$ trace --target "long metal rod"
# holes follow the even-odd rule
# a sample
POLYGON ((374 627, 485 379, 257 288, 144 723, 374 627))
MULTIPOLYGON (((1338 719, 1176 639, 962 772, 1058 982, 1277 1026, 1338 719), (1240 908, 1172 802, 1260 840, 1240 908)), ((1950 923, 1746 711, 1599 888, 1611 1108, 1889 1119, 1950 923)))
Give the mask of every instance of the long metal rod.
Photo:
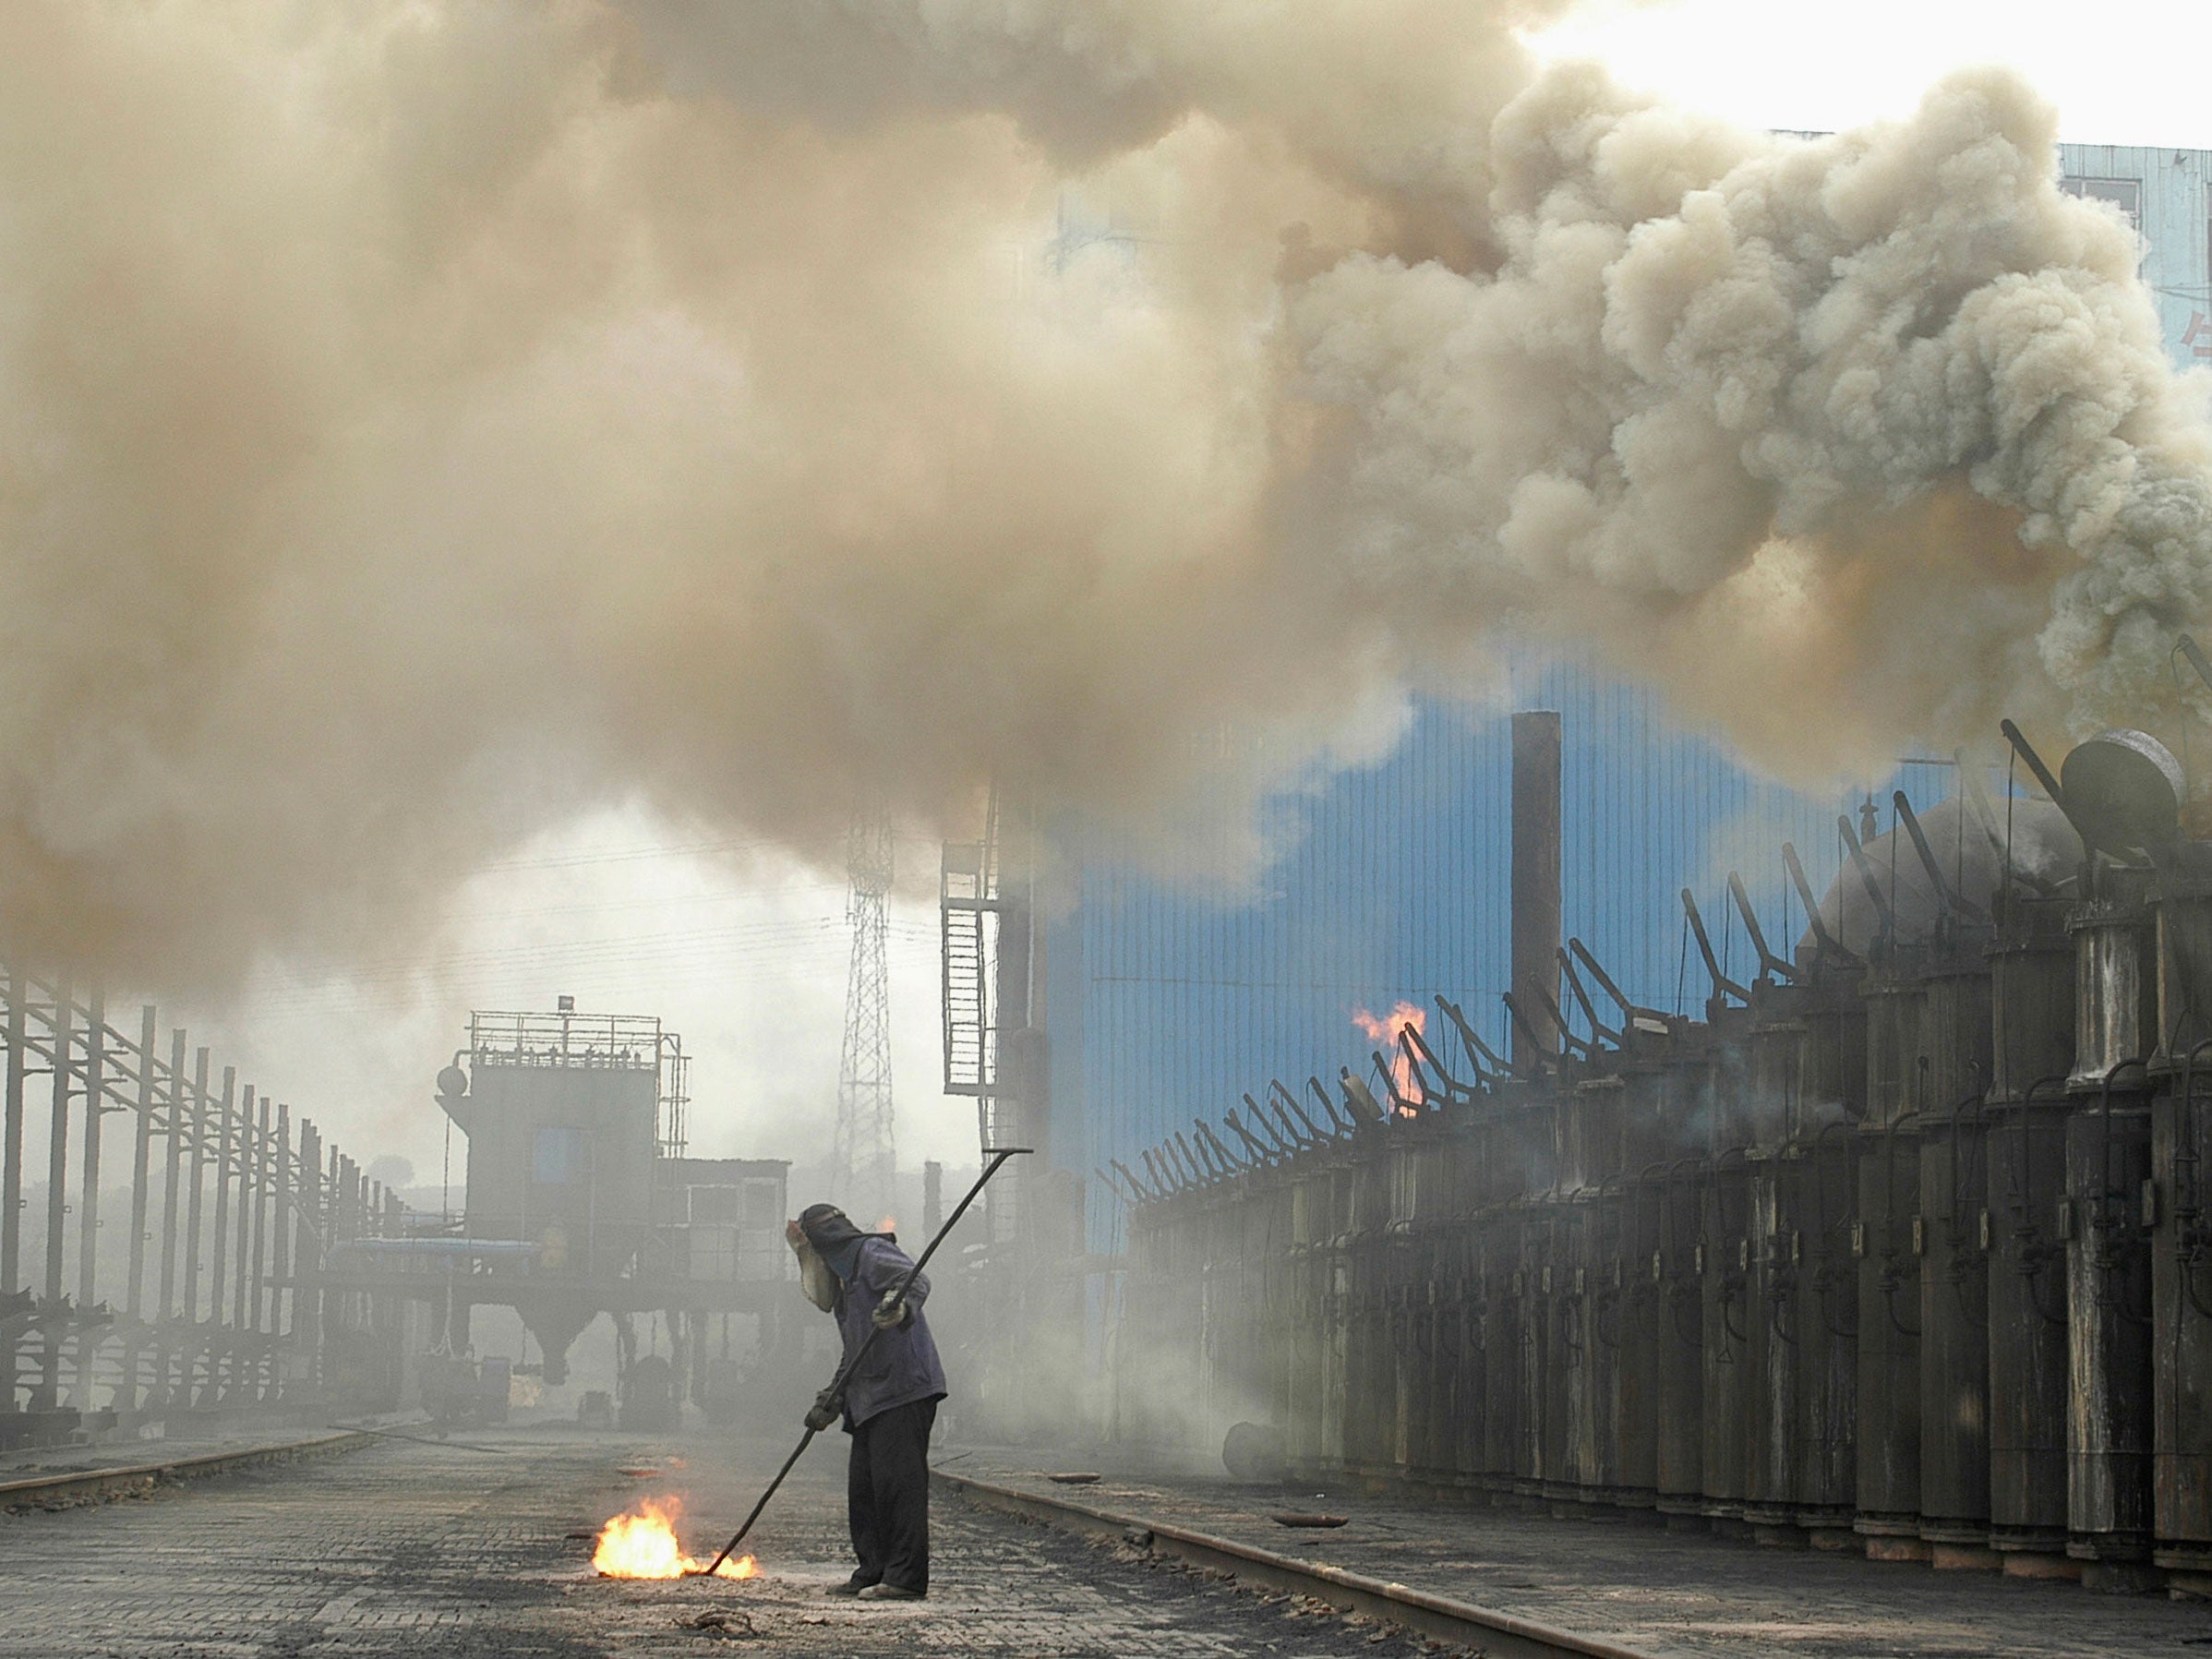
MULTIPOLYGON (((1013 1157, 1028 1154, 1032 1148, 997 1148, 978 1179, 897 1286, 897 1299, 901 1301, 940 1245, 999 1169, 1013 1157)), ((810 1425, 734 1535, 707 1567, 687 1576, 713 1576, 741 1543, 793 1467, 819 1431, 810 1425)), ((882 1331, 872 1327, 868 1336, 838 1370, 825 1393, 831 1399, 836 1399, 882 1331)))

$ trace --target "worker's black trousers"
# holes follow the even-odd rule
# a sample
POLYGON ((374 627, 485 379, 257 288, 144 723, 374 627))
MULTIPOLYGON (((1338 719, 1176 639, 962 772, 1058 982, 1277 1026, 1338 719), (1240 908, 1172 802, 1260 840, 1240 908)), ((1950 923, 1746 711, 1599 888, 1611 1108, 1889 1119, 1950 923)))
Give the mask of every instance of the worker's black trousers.
POLYGON ((851 1437, 848 1468, 848 1514, 851 1540, 859 1565, 851 1581, 862 1585, 884 1582, 920 1593, 927 1592, 929 1574, 929 1487, 928 1451, 937 1401, 926 1400, 892 1408, 857 1425, 851 1437))

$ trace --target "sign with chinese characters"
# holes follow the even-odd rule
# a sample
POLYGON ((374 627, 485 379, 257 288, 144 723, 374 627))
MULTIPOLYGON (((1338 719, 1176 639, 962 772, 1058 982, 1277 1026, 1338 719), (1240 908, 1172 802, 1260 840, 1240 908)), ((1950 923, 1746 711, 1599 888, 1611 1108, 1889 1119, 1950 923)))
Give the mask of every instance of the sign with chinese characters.
POLYGON ((2182 337, 2182 345, 2198 359, 2212 360, 2212 319, 2200 311, 2193 311, 2188 325, 2182 337))

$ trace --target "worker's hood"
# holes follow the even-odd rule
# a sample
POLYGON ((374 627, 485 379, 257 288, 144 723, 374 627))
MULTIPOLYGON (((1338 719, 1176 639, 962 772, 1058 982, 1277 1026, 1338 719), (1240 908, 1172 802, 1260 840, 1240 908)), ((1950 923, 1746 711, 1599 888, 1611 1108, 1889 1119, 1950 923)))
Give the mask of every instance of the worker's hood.
POLYGON ((856 1267, 861 1244, 869 1238, 891 1235, 862 1231, 839 1208, 826 1203, 811 1206, 799 1216, 799 1224, 811 1247, 841 1281, 849 1281, 856 1267))

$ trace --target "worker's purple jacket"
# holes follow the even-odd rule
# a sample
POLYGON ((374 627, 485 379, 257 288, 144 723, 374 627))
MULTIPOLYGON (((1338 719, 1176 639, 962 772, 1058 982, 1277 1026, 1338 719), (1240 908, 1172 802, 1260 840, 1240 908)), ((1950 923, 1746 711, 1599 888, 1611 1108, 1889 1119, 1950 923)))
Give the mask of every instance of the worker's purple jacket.
MULTIPOLYGON (((905 1299, 912 1316, 906 1324, 881 1331, 844 1389, 846 1432, 893 1408, 920 1401, 943 1399, 947 1393, 944 1371, 921 1306, 931 1289, 926 1275, 917 1276, 905 1299)), ((886 1292, 896 1288, 913 1265, 911 1258, 888 1239, 872 1235, 861 1242, 851 1281, 842 1286, 836 1312, 848 1360, 873 1332, 872 1316, 886 1292)))

